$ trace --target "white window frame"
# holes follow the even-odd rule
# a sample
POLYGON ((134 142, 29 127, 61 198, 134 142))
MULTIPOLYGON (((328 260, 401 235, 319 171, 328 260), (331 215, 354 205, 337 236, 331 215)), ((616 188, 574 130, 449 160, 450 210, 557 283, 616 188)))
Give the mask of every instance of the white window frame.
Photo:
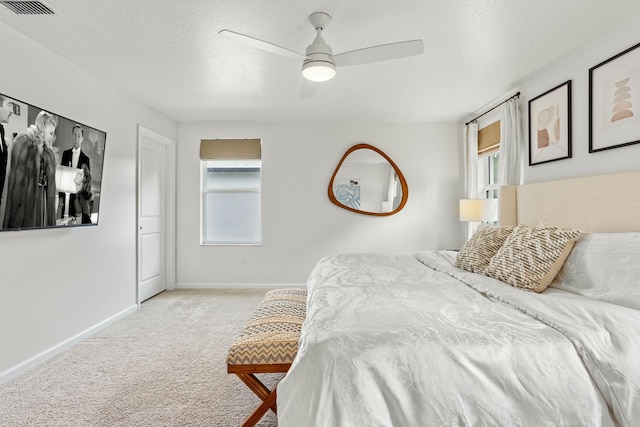
POLYGON ((481 155, 478 159, 478 198, 484 199, 491 198, 498 198, 499 185, 497 182, 497 168, 492 168, 494 161, 499 161, 499 150, 481 155), (489 194, 493 191, 495 191, 494 195, 489 194), (494 169, 494 173, 492 175, 492 169, 494 169))
POLYGON ((253 164, 258 163, 260 171, 259 187, 255 188, 207 188, 206 180, 207 164, 211 160, 201 160, 200 175, 201 188, 200 191, 201 195, 200 200, 200 245, 205 246, 262 246, 262 160, 240 160, 234 163, 245 163, 249 162, 253 164), (212 193, 251 193, 260 195, 260 199, 258 211, 260 232, 259 230, 259 240, 249 241, 210 241, 206 240, 207 233, 206 222, 207 215, 206 208, 206 195, 212 193))

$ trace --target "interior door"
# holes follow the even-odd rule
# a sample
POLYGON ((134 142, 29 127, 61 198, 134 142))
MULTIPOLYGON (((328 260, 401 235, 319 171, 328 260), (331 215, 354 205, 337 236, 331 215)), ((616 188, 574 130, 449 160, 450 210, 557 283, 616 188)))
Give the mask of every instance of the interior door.
POLYGON ((167 200, 167 146, 160 142, 156 141, 143 131, 139 133, 138 216, 138 302, 141 302, 167 289, 167 249, 167 200))

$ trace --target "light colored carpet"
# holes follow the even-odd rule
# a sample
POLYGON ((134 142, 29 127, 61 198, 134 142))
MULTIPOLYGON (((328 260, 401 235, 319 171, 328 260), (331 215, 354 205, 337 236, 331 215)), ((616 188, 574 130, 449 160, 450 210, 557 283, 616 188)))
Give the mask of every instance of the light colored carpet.
MULTIPOLYGON (((234 375, 227 374, 225 360, 228 348, 252 314, 266 290, 178 290, 164 292, 142 304, 140 310, 118 321, 91 337, 0 387, 0 426, 14 427, 27 426, 155 426, 210 426, 237 427, 261 401, 234 375)), ((257 426, 277 426, 276 416, 269 410, 257 426)), ((279 379, 278 375, 259 377, 270 387, 279 379)))

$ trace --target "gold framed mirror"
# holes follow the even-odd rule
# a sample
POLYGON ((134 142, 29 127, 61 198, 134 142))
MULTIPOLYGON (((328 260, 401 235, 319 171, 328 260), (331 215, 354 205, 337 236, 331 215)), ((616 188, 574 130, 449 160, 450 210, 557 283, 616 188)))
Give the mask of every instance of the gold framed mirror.
POLYGON ((408 199, 408 188, 407 183, 402 173, 395 163, 383 151, 369 144, 361 143, 353 146, 347 150, 338 164, 331 178, 328 188, 328 197, 333 204, 347 210, 366 215, 385 216, 392 215, 400 211, 405 205, 408 199))

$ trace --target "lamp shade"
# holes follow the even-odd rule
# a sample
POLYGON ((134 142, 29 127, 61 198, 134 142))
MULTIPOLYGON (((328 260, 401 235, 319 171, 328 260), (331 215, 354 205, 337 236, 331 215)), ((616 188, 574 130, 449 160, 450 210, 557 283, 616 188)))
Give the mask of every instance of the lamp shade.
POLYGON ((494 222, 498 220, 498 199, 492 198, 494 199, 460 199, 459 209, 460 221, 473 222, 494 222))
POLYGON ((74 181, 78 173, 82 171, 81 169, 73 168, 61 165, 57 165, 55 174, 56 186, 57 191, 66 193, 75 194, 77 193, 76 185, 74 181))

